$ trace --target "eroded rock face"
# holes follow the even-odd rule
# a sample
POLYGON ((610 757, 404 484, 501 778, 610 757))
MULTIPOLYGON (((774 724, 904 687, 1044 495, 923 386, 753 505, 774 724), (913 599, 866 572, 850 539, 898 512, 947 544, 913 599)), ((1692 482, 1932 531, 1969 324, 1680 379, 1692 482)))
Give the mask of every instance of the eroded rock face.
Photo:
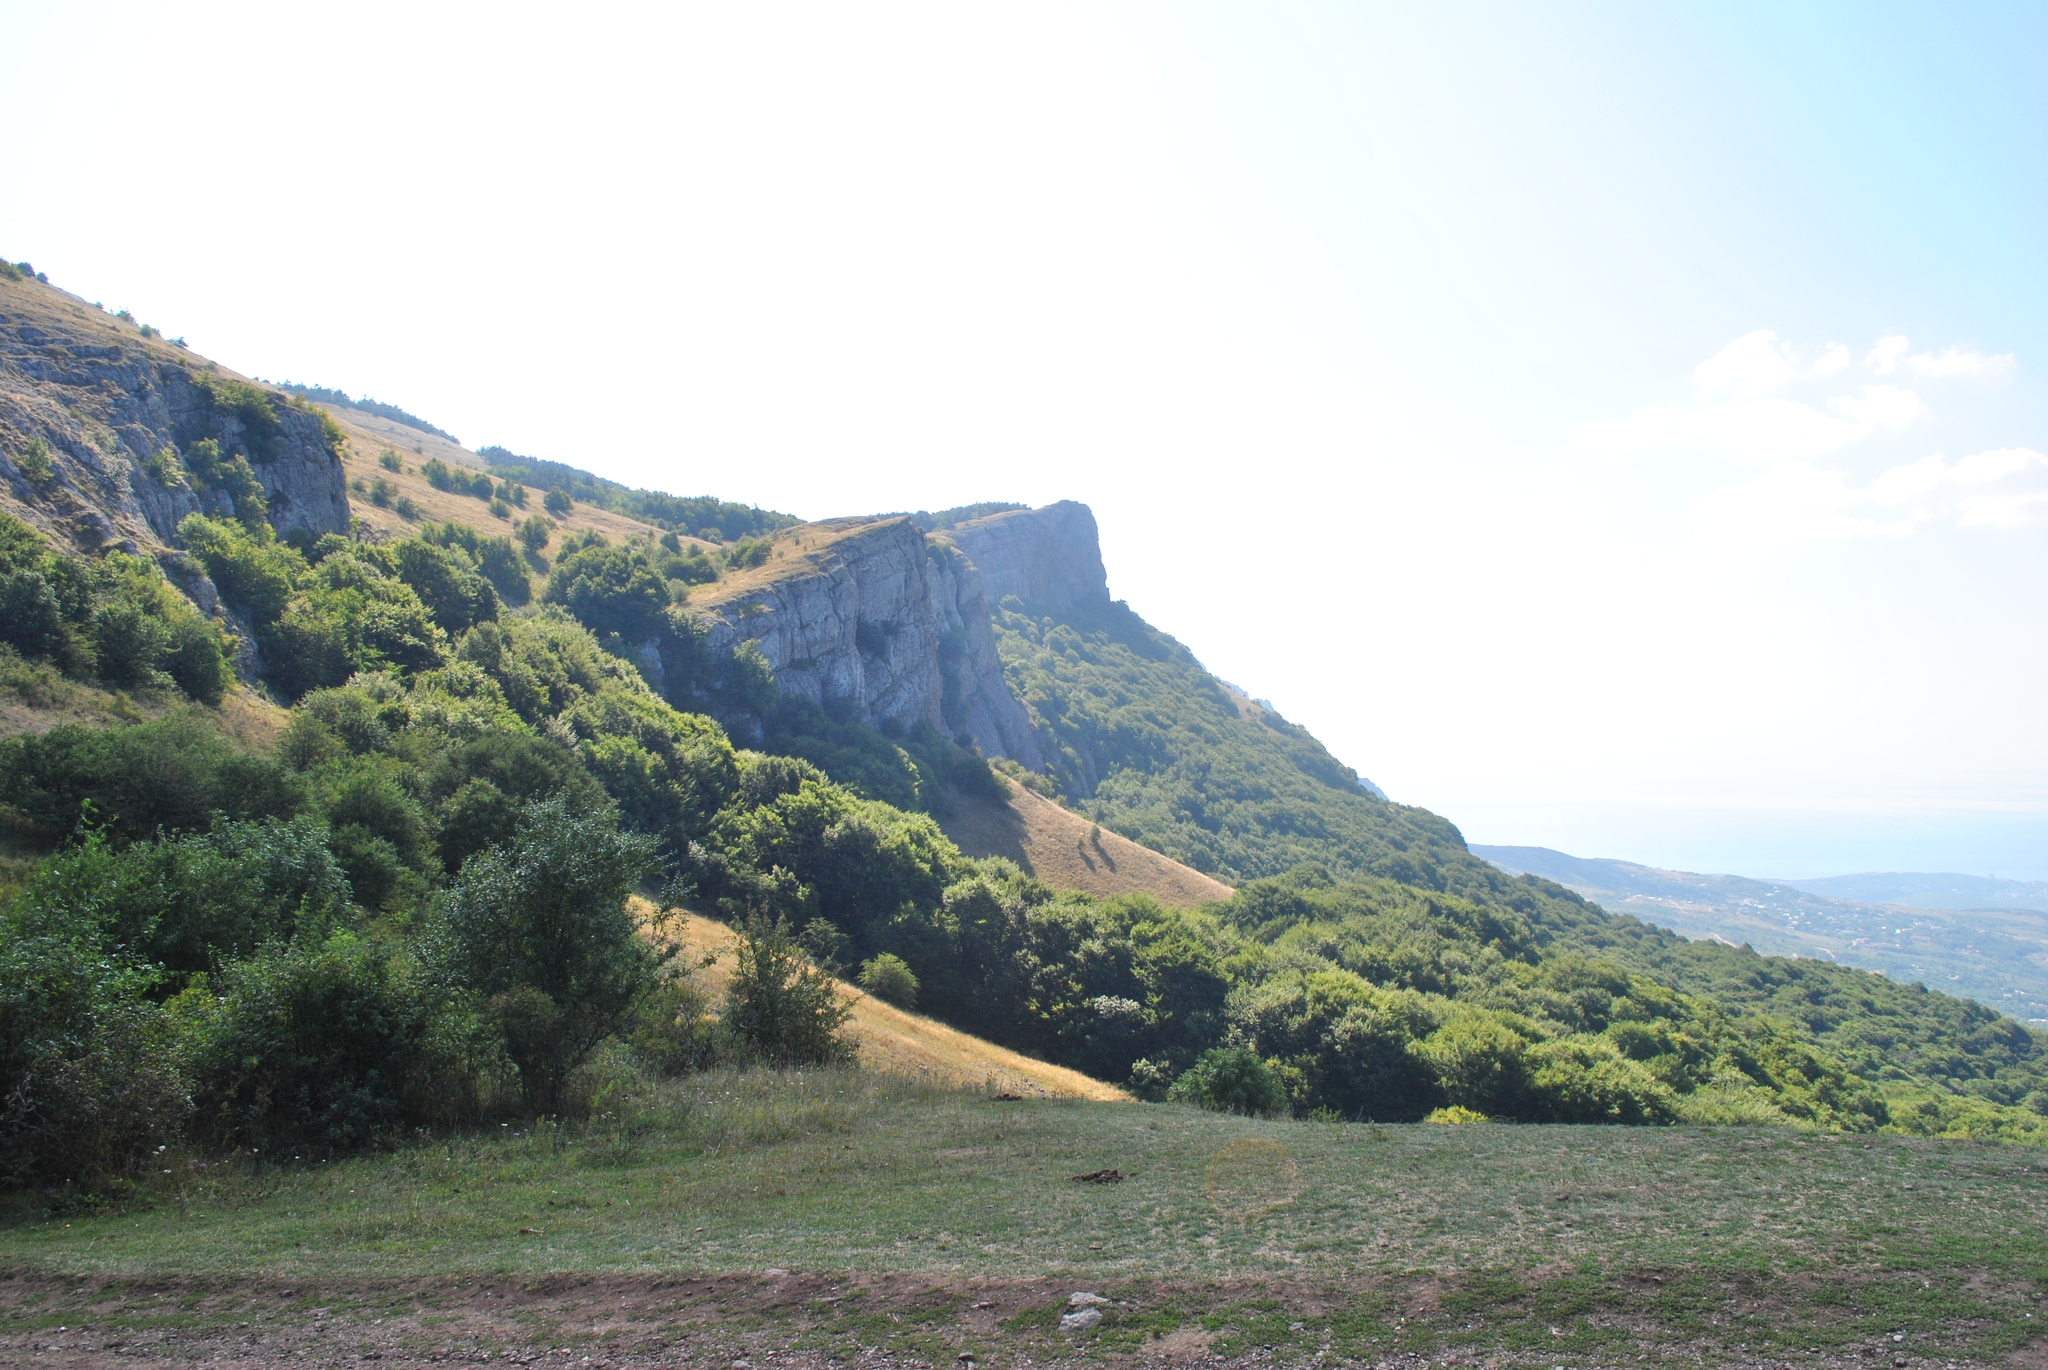
POLYGON ((300 528, 311 534, 347 533, 350 515, 343 468, 328 442, 318 412, 291 406, 284 395, 269 391, 276 429, 256 435, 232 407, 217 403, 204 381, 223 375, 200 358, 142 339, 75 297, 34 282, 0 282, 0 448, 13 457, 38 439, 47 444, 53 474, 47 480, 33 481, 12 458, 3 466, 6 510, 86 550, 111 545, 145 550, 175 547, 177 523, 193 512, 232 514, 228 493, 152 473, 152 459, 167 448, 183 457, 194 442, 211 437, 227 453, 244 452, 268 503, 270 523, 282 534, 300 528))
POLYGON ((908 518, 834 520, 816 526, 833 540, 809 559, 807 568, 744 591, 710 610, 705 647, 721 656, 751 641, 772 667, 779 689, 891 732, 929 722, 950 736, 968 735, 988 755, 1008 756, 1035 770, 1044 763, 1031 719, 1004 682, 981 578, 973 563, 955 547, 926 537, 908 518))
POLYGON ((979 570, 984 592, 992 604, 1011 596, 1051 612, 1109 600, 1096 522, 1087 504, 1063 501, 1036 509, 1010 511, 961 524, 937 534, 965 553, 979 570))

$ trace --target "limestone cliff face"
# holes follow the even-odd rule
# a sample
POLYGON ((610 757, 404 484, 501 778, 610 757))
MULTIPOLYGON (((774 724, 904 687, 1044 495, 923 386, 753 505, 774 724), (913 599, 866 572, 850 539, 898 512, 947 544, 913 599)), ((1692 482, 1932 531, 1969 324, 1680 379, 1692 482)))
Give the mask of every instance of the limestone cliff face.
POLYGON ((330 445, 319 414, 264 389, 268 414, 222 402, 216 381, 229 374, 161 340, 143 339, 134 328, 61 291, 34 281, 0 281, 0 481, 0 507, 85 551, 107 545, 159 553, 176 545, 176 524, 191 512, 232 513, 231 496, 156 458, 167 448, 182 458, 200 439, 213 439, 225 455, 245 454, 268 503, 270 520, 279 532, 346 533, 350 514, 341 462, 330 445), (39 440, 45 447, 51 471, 40 477, 24 454, 39 440))
POLYGON ((1086 504, 1065 500, 1036 509, 1010 511, 961 524, 937 534, 965 554, 978 569, 986 595, 994 604, 1011 595, 1042 609, 1057 612, 1089 603, 1108 603, 1109 597, 1095 518, 1086 504))
POLYGON ((810 549, 757 583, 742 583, 706 610, 706 649, 720 657, 751 642, 769 662, 779 689, 889 731, 929 722, 951 736, 969 735, 986 754, 1010 757, 1035 770, 1044 763, 1029 715, 1005 685, 989 619, 987 594, 975 565, 953 546, 928 538, 907 518, 832 520, 796 531, 797 546, 810 549))

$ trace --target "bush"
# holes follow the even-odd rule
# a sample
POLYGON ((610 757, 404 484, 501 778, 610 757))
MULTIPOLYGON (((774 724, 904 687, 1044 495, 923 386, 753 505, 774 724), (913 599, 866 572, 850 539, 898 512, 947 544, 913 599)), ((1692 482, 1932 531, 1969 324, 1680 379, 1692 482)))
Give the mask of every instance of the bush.
POLYGON ((301 785, 275 760, 242 752, 196 711, 184 711, 144 723, 99 729, 63 724, 42 735, 0 740, 0 797, 47 840, 56 842, 73 834, 86 812, 119 845, 153 836, 158 832, 206 831, 219 813, 239 820, 290 816, 305 807, 301 785))
POLYGON ((767 539, 742 539, 730 546, 725 555, 725 563, 729 569, 746 569, 763 565, 769 558, 771 548, 767 539))
POLYGON ((451 995, 406 954, 339 932, 320 944, 280 948, 227 968, 219 999, 198 987, 172 1001, 171 1010, 193 1021, 196 1096, 201 1130, 215 1144, 253 1147, 275 1155, 288 1147, 338 1153, 393 1140, 407 1127, 448 1125, 476 1116, 500 1067, 500 1058, 479 1017, 460 995, 451 995))
POLYGON ((566 517, 573 507, 573 499, 566 493, 558 489, 550 489, 543 499, 543 506, 548 513, 558 518, 566 517))
POLYGON ((596 545, 562 557, 549 574, 542 597, 545 602, 563 605, 571 614, 600 637, 614 632, 627 642, 637 644, 659 634, 666 625, 667 587, 644 552, 637 548, 596 545))
POLYGON ((643 994, 621 1036, 642 1065, 657 1076, 671 1077, 708 1069, 724 1062, 731 1054, 730 1038, 721 1023, 708 1015, 708 1003, 702 991, 684 975, 674 974, 665 977, 643 994))
POLYGON ((875 996, 906 1010, 915 1008, 919 986, 919 981, 906 962, 892 953, 881 953, 863 964, 859 976, 861 986, 875 996))
POLYGON ((517 538, 529 554, 537 555, 546 547, 554 533, 554 524, 543 515, 535 514, 527 517, 517 528, 517 538))
POLYGON ((625 1022, 633 1005, 654 981, 661 960, 638 935, 640 924, 625 902, 653 865, 653 840, 620 829, 614 810, 575 805, 556 797, 529 804, 521 814, 513 841, 470 858, 447 894, 435 940, 434 960, 450 982, 487 999, 519 1073, 526 1104, 547 1113, 563 1107, 569 1075, 597 1045, 625 1022))
POLYGON ((137 1172, 156 1149, 176 1139, 189 1111, 180 1053, 168 1020, 143 994, 152 979, 148 972, 108 956, 91 921, 39 919, 17 907, 0 920, 0 1181, 97 1187, 137 1172))
POLYGON ((328 851, 326 826, 310 816, 286 822, 224 823, 212 832, 155 839, 117 850, 97 834, 44 862, 15 899, 17 915, 39 926, 69 929, 174 981, 216 970, 265 946, 303 936, 323 937, 344 921, 351 892, 347 879, 328 851))
POLYGON ((381 467, 386 470, 395 473, 403 472, 403 463, 398 453, 394 450, 387 449, 380 454, 378 461, 381 467))
POLYGON ((1288 1098, 1280 1077, 1246 1046, 1218 1047, 1205 1052, 1171 1087, 1167 1097, 1174 1102, 1190 1103, 1215 1111, 1262 1117, 1278 1116, 1288 1111, 1288 1098))
POLYGON ((838 1032, 853 1010, 838 994, 832 981, 807 959, 783 919, 751 918, 740 930, 735 974, 729 986, 723 1023, 741 1048, 764 1062, 781 1065, 832 1064, 852 1061, 856 1050, 838 1032))
POLYGON ((13 463, 20 473, 30 484, 40 488, 47 485, 54 479, 55 469, 48 444, 43 438, 36 438, 31 440, 20 450, 13 454, 13 463))

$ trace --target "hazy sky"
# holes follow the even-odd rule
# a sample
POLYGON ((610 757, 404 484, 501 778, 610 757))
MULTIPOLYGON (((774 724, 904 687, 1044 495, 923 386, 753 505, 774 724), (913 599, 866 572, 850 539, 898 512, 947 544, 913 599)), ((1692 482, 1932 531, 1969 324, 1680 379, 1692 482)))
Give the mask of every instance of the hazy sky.
POLYGON ((2048 10, 2038 5, 1281 5, 129 6, 0 2, 9 76, 0 86, 0 250, 245 372, 373 394, 462 435, 684 494, 715 493, 812 517, 993 499, 1088 501, 1100 518, 1113 591, 1401 799, 1443 812, 1475 839, 1763 876, 1928 868, 2048 878, 2048 252, 2048 10))

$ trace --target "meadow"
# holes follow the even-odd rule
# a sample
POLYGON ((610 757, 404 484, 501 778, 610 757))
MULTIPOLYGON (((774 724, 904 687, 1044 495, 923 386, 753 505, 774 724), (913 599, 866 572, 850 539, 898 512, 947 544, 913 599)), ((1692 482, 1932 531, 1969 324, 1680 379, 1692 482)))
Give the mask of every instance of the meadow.
POLYGON ((211 1338, 354 1339, 388 1359, 602 1348, 618 1358, 791 1349, 809 1355, 1012 1361, 1124 1355, 1382 1359, 1398 1354, 1590 1364, 1673 1358, 1940 1363, 2005 1359, 2030 1344, 2048 1271, 2048 1166, 2034 1147, 1750 1128, 1384 1125, 1247 1119, 1176 1106, 989 1097, 868 1071, 709 1072, 619 1092, 586 1121, 505 1127, 327 1163, 171 1158, 134 1198, 99 1211, 20 1195, 0 1232, 0 1350, 59 1334, 168 1347, 211 1338), (1072 1291, 1101 1293, 1103 1321, 1076 1333, 1057 1326, 1072 1291), (1110 1169, 1120 1183, 1075 1180, 1110 1169))

